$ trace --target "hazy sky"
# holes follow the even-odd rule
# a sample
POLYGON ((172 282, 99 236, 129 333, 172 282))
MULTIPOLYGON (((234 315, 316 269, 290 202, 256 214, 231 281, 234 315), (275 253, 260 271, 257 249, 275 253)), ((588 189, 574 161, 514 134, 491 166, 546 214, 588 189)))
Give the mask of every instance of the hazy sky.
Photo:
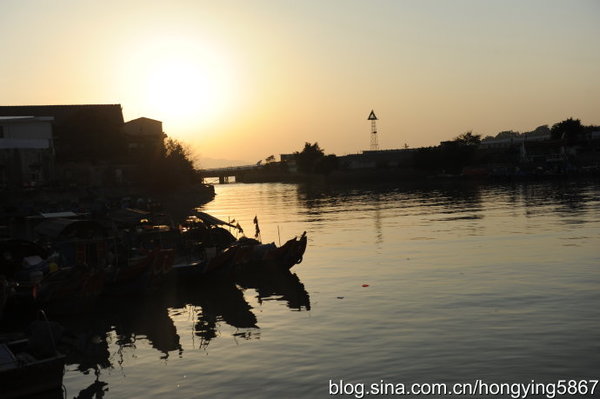
POLYGON ((438 1, 416 0, 244 0, 232 1, 70 0, 0 0, 0 105, 99 103, 121 103, 126 121, 142 116, 162 120, 166 134, 191 144, 202 157, 253 161, 302 149, 305 141, 318 142, 327 152, 342 155, 368 149, 370 141, 369 113, 373 108, 379 118, 378 124, 380 149, 434 145, 468 131, 490 136, 504 130, 526 131, 570 117, 580 118, 584 124, 600 124, 600 1, 454 0, 438 1))

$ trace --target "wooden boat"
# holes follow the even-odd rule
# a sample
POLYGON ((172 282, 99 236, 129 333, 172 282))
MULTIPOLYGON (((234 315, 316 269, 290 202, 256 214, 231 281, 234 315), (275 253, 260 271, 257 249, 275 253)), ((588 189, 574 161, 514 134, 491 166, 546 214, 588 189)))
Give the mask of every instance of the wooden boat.
MULTIPOLYGON (((178 274, 193 275, 200 275, 212 273, 231 274, 242 268, 246 268, 255 265, 267 265, 288 270, 295 265, 301 262, 307 245, 306 231, 299 237, 295 237, 278 247, 275 243, 263 244, 257 239, 242 236, 239 240, 221 226, 237 229, 242 235, 244 230, 233 222, 226 222, 200 211, 188 219, 189 224, 185 228, 182 234, 183 238, 188 237, 186 247, 195 249, 196 253, 201 255, 192 261, 187 257, 188 262, 180 262, 174 267, 178 274)), ((256 238, 260 238, 260 230, 256 216, 254 222, 256 229, 256 238)))
POLYGON ((8 306, 29 307, 34 305, 62 312, 81 308, 99 296, 103 289, 109 244, 109 235, 105 228, 97 222, 84 220, 62 219, 58 218, 44 221, 34 228, 40 239, 41 245, 30 241, 17 239, 3 240, 0 245, 3 256, 0 260, 0 274, 4 274, 11 284, 11 289, 7 298, 8 306))
POLYGON ((126 295, 152 291, 159 288, 172 271, 174 255, 174 249, 155 248, 137 256, 133 256, 126 260, 126 264, 122 264, 110 269, 109 277, 105 284, 103 293, 107 295, 126 295))
POLYGON ((203 212, 197 211, 194 215, 189 217, 184 224, 180 226, 180 242, 179 255, 174 268, 179 276, 200 276, 208 274, 227 274, 231 273, 233 265, 241 259, 247 256, 245 249, 241 250, 235 245, 238 241, 224 226, 242 231, 240 227, 228 222, 223 221, 213 216, 203 212))
POLYGON ((46 308, 50 306, 67 311, 77 310, 96 300, 103 291, 109 255, 114 245, 113 238, 107 228, 98 222, 90 220, 64 219, 57 218, 45 221, 34 228, 43 243, 50 249, 48 258, 41 264, 43 275, 39 283, 32 279, 34 284, 33 291, 34 299, 46 308))
POLYGON ((256 240, 252 239, 240 240, 239 246, 252 248, 249 259, 245 259, 245 262, 238 264, 238 267, 263 266, 269 266, 289 270, 295 265, 302 262, 304 253, 307 245, 307 239, 306 232, 303 232, 301 236, 292 238, 279 247, 276 246, 275 243, 263 244, 256 240))
POLYGON ((40 354, 32 350, 29 339, 24 339, 0 344, 0 399, 9 399, 41 394, 46 392, 61 391, 65 362, 65 355, 55 352, 48 354, 40 354))
POLYGON ((175 256, 175 249, 178 233, 173 229, 172 224, 164 214, 154 215, 144 211, 133 209, 123 209, 111 215, 111 219, 119 230, 119 238, 115 256, 107 270, 107 278, 105 286, 105 294, 112 295, 118 295, 138 293, 142 291, 151 291, 157 288, 166 280, 172 269, 175 256))
POLYGON ((289 270, 295 265, 301 263, 307 246, 307 239, 306 232, 303 232, 300 237, 295 237, 289 240, 280 247, 265 252, 259 260, 259 262, 273 263, 278 266, 289 270))
POLYGON ((226 248, 222 251, 217 253, 212 257, 208 258, 199 259, 191 263, 178 263, 172 267, 180 278, 186 278, 201 277, 207 275, 212 275, 229 276, 233 272, 235 265, 245 262, 250 259, 251 253, 251 248, 233 245, 233 246, 226 248))
POLYGON ((295 265, 301 263, 307 244, 307 240, 306 231, 299 237, 295 237, 289 240, 278 248, 274 243, 262 244, 258 241, 254 239, 243 237, 230 246, 218 253, 215 257, 208 261, 203 261, 192 264, 182 264, 173 266, 179 276, 200 276, 208 274, 234 275, 240 271, 255 267, 267 267, 288 270, 295 265))

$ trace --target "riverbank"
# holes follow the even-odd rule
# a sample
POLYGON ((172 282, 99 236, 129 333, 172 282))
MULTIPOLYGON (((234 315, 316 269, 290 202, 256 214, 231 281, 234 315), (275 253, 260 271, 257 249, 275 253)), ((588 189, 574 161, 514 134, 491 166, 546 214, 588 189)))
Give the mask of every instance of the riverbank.
POLYGON ((93 214, 101 214, 108 209, 120 207, 145 208, 151 208, 158 209, 171 216, 176 223, 180 222, 187 217, 192 209, 212 200, 215 195, 214 186, 205 184, 197 184, 166 191, 150 190, 134 186, 81 188, 77 187, 62 189, 41 188, 41 189, 4 192, 0 201, 0 223, 6 222, 15 218, 20 218, 41 213, 63 212, 68 211, 93 214))
POLYGON ((499 169, 491 171, 473 168, 464 170, 462 174, 438 173, 430 173, 414 169, 392 168, 373 169, 336 170, 326 174, 313 174, 274 172, 267 170, 257 170, 246 172, 236 177, 236 182, 245 183, 269 183, 273 182, 290 183, 305 183, 350 184, 379 183, 415 184, 454 181, 484 181, 488 182, 505 181, 531 181, 564 180, 587 178, 600 178, 600 169, 592 169, 557 172, 542 170, 526 170, 499 169))

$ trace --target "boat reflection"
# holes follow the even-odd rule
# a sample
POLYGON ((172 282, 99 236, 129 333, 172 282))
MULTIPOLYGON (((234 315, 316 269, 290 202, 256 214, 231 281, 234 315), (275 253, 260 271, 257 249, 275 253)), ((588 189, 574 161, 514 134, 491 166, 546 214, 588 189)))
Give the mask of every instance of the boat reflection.
POLYGON ((257 290, 257 299, 259 303, 270 300, 285 301, 288 308, 299 311, 303 310, 310 311, 310 297, 297 275, 286 270, 274 269, 269 270, 249 270, 238 275, 236 280, 241 287, 246 289, 251 288, 257 290))
MULTIPOLYGON (((78 395, 73 399, 100 399, 104 397, 104 395, 108 390, 107 383, 96 379, 91 385, 84 389, 80 391, 78 395)), ((64 396, 60 396, 61 398, 64 396)))
POLYGON ((222 335, 221 326, 226 325, 236 328, 231 334, 236 338, 254 339, 260 336, 257 317, 244 295, 247 289, 256 290, 258 302, 269 301, 284 301, 288 308, 295 311, 310 310, 309 295, 296 275, 287 270, 275 270, 258 267, 244 273, 238 274, 235 279, 215 278, 191 279, 180 281, 164 290, 145 297, 125 297, 102 301, 92 312, 58 320, 68 332, 66 361, 68 368, 86 374, 93 373, 96 377, 93 383, 79 392, 77 398, 102 397, 109 386, 102 379, 103 369, 125 369, 129 360, 141 346, 149 346, 160 353, 160 359, 165 360, 174 352, 180 357, 185 357, 180 335, 188 331, 178 331, 175 322, 177 315, 192 313, 190 322, 195 336, 200 338, 200 348, 206 349, 211 341, 222 335))
MULTIPOLYGON (((218 336, 218 323, 223 322, 237 329, 257 329, 257 319, 250 304, 245 300, 242 290, 230 279, 203 279, 199 282, 189 282, 179 283, 175 299, 170 305, 175 308, 186 308, 194 312, 194 335, 201 339, 200 346, 207 347, 211 340, 218 336)), ((250 332, 242 332, 240 336, 250 336, 250 332)))

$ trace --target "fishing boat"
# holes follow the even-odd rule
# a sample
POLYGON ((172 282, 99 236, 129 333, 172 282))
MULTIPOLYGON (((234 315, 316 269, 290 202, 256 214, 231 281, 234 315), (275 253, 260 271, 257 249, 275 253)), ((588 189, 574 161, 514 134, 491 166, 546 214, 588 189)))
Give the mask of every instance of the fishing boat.
POLYGON ((279 247, 274 243, 263 244, 254 239, 240 240, 239 246, 250 248, 250 253, 248 258, 244 259, 245 262, 238 263, 236 266, 239 268, 246 268, 254 266, 258 266, 263 267, 267 266, 287 270, 291 269, 295 265, 301 263, 307 246, 307 237, 306 232, 303 232, 300 237, 295 237, 287 241, 279 247))
POLYGON ((65 361, 65 355, 57 353, 48 357, 36 357, 29 351, 28 346, 29 341, 26 339, 10 342, 0 345, 0 398, 4 399, 17 398, 21 398, 26 396, 61 390, 65 361))
MULTIPOLYGON (((38 270, 38 279, 30 272, 34 299, 46 307, 50 305, 65 309, 78 308, 92 302, 99 297, 103 290, 109 258, 109 253, 114 242, 109 230, 99 222, 88 220, 66 219, 57 218, 42 222, 34 229, 42 246, 47 249, 48 256, 46 259, 32 258, 31 263, 37 262, 33 267, 38 270)), ((30 262, 29 258, 25 258, 25 262, 30 262)))
POLYGON ((0 344, 0 399, 20 398, 32 395, 43 395, 43 397, 56 397, 58 392, 62 392, 62 384, 65 362, 65 355, 58 352, 54 347, 42 349, 31 340, 33 339, 21 339, 0 344))
POLYGON ((109 235, 103 226, 96 222, 84 220, 62 219, 58 218, 41 222, 35 229, 38 236, 38 242, 19 239, 9 239, 0 241, 0 274, 4 275, 9 283, 7 298, 7 307, 13 306, 22 307, 41 306, 46 309, 61 310, 72 308, 81 308, 100 295, 104 284, 109 235))
POLYGON ((110 219, 118 232, 117 247, 107 270, 107 278, 105 286, 105 294, 112 295, 129 294, 155 290, 165 281, 171 272, 174 260, 178 233, 173 227, 172 221, 165 214, 154 214, 141 210, 127 208, 118 210, 110 215, 110 219))
MULTIPOLYGON (((204 250, 197 251, 202 255, 196 261, 187 263, 183 262, 175 265, 174 269, 181 275, 227 274, 234 274, 238 271, 245 268, 270 266, 287 270, 302 261, 307 244, 306 231, 301 236, 292 238, 279 247, 274 243, 263 244, 256 238, 250 238, 243 236, 236 240, 231 241, 229 245, 221 249, 212 243, 209 247, 203 246, 203 241, 197 241, 197 245, 204 250), (212 254, 210 256, 207 250, 211 250, 212 254)), ((209 223, 217 226, 226 225, 239 228, 230 223, 222 221, 209 215, 210 219, 203 216, 209 223)), ((210 231, 213 227, 204 227, 210 231)))
POLYGON ((31 241, 18 239, 7 238, 0 241, 0 315, 3 316, 17 306, 21 307, 24 305, 29 306, 34 303, 33 288, 36 283, 43 277, 43 268, 32 267, 31 263, 38 263, 37 260, 45 259, 47 256, 46 251, 42 247, 31 241))
POLYGON ((180 226, 180 240, 178 250, 178 256, 174 268, 179 276, 200 276, 210 274, 227 274, 231 272, 232 266, 244 256, 243 251, 238 251, 235 245, 238 240, 226 227, 242 234, 241 226, 226 222, 204 212, 198 211, 190 217, 180 226))

